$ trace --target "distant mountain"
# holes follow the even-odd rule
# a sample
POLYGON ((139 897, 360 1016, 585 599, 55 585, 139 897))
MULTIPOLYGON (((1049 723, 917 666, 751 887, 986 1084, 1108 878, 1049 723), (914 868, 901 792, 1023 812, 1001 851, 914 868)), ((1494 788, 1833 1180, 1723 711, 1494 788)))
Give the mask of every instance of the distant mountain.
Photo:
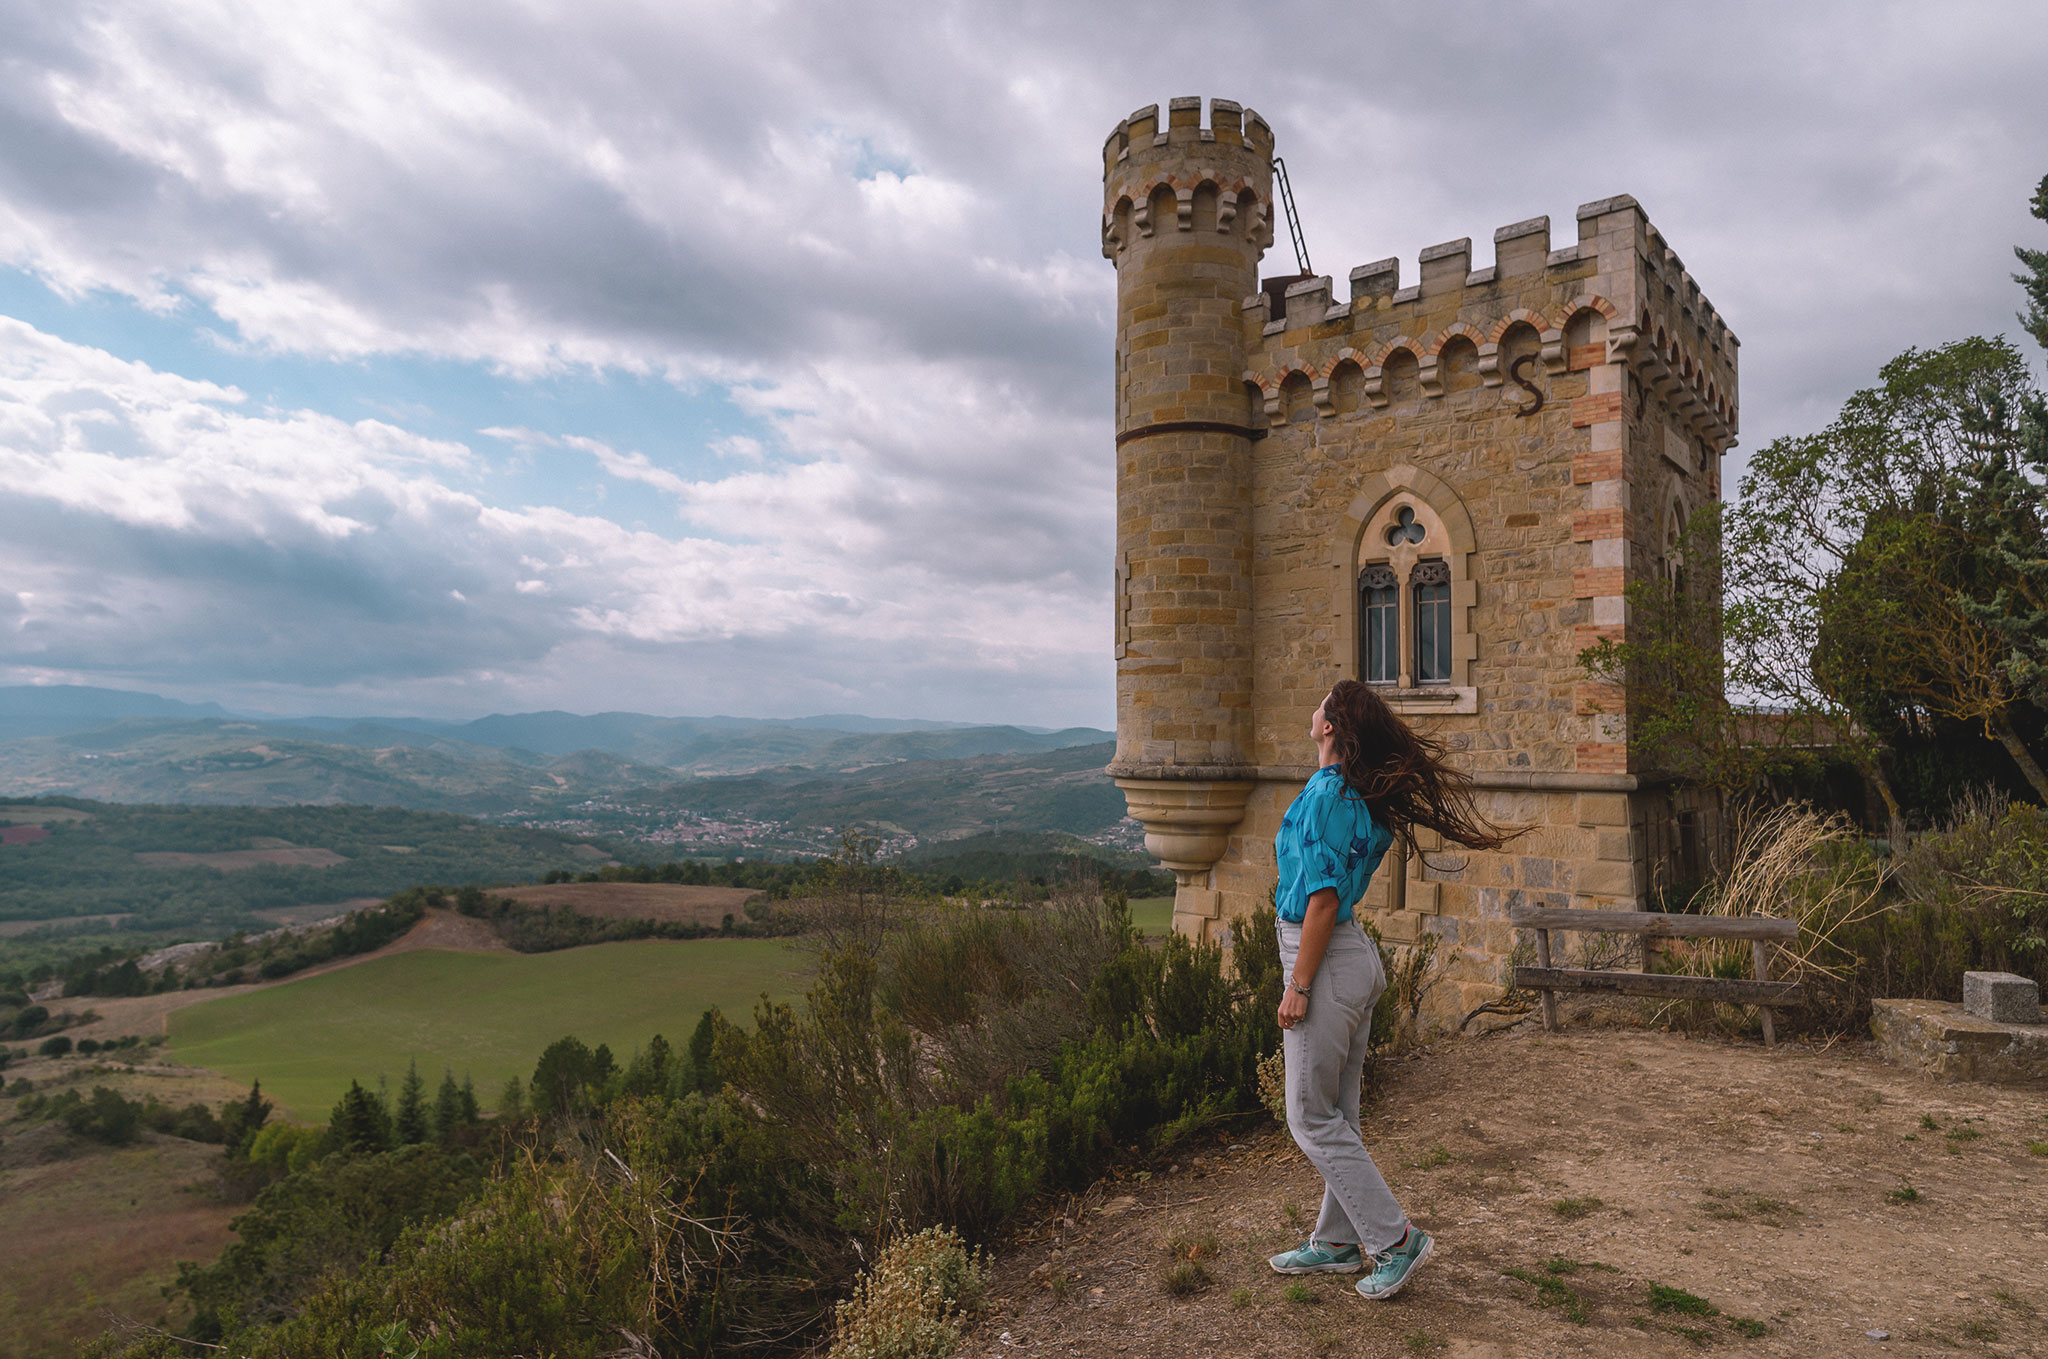
POLYGON ((805 719, 671 718, 631 713, 581 715, 559 712, 496 715, 464 723, 412 718, 236 719, 219 708, 109 690, 75 690, 67 701, 43 689, 0 689, 0 720, 19 722, 19 730, 0 729, 0 796, 64 794, 118 802, 277 805, 354 803, 497 816, 528 810, 538 812, 692 778, 776 774, 779 780, 925 763, 1050 753, 1101 743, 1110 733, 1086 727, 1049 732, 1013 727, 832 716, 805 719))
POLYGON ((0 743, 0 796, 71 795, 109 802, 271 806, 351 804, 492 815, 674 782, 674 771, 640 766, 599 750, 554 757, 421 737, 387 744, 347 744, 289 724, 225 720, 171 721, 132 718, 79 731, 0 743))
POLYGON ((0 741, 86 729, 125 718, 226 717, 228 712, 216 703, 189 704, 152 694, 89 686, 51 685, 47 686, 0 686, 0 741))

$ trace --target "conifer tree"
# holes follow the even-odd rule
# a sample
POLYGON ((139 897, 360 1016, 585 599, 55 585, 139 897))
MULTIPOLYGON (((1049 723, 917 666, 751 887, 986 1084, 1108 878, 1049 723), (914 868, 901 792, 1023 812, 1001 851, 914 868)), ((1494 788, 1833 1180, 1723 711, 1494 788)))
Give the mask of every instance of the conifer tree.
POLYGON ((330 1120, 330 1135, 337 1149, 350 1154, 361 1154, 383 1151, 388 1146, 387 1118, 383 1103, 376 1094, 362 1087, 359 1081, 352 1080, 350 1086, 336 1106, 330 1120))
POLYGON ((456 1083, 451 1070, 444 1070, 444 1078, 438 1089, 433 1108, 433 1131, 436 1136, 445 1139, 453 1129, 464 1122, 462 1092, 456 1083))
POLYGON ((473 1081, 466 1072, 459 1093, 459 1107, 461 1121, 465 1124, 476 1124, 480 1118, 480 1109, 473 1081))
POLYGON ((524 1086, 520 1078, 516 1074, 508 1079, 500 1095, 496 1112, 502 1117, 515 1119, 523 1116, 526 1110, 526 1096, 524 1086))
POLYGON ((417 1062, 413 1060, 401 1085, 394 1120, 394 1131, 398 1145, 409 1145, 424 1142, 432 1132, 424 1092, 424 1082, 417 1069, 417 1062))

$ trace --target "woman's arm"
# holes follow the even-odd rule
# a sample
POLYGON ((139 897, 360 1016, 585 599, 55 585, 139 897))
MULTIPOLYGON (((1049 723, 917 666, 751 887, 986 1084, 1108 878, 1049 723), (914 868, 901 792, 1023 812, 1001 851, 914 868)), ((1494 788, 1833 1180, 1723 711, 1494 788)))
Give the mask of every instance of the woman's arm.
MULTIPOLYGON (((1311 894, 1305 912, 1292 982, 1305 990, 1310 989, 1334 930, 1339 908, 1336 888, 1325 887, 1311 894)), ((1282 1029, 1289 1029, 1306 1015, 1309 997, 1299 993, 1283 978, 1283 993, 1276 1021, 1282 1029)))

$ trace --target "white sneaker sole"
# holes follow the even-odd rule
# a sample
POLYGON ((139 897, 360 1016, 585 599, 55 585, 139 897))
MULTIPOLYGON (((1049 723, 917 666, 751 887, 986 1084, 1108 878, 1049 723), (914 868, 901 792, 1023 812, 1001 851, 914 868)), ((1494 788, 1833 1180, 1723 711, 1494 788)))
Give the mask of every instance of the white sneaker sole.
POLYGON ((1336 1263, 1327 1265, 1303 1267, 1283 1267, 1269 1259, 1269 1266, 1276 1273, 1289 1276, 1301 1276, 1318 1273, 1330 1273, 1351 1274, 1359 1272, 1363 1266, 1363 1261, 1351 1263, 1336 1263))
POLYGON ((1400 1280, 1391 1287, 1382 1292, 1368 1294, 1357 1288, 1353 1289, 1360 1297, 1368 1301, 1378 1301, 1393 1297, 1401 1291, 1419 1268, 1430 1258, 1434 1249, 1434 1238, 1426 1235, 1421 1250, 1416 1256, 1400 1280))

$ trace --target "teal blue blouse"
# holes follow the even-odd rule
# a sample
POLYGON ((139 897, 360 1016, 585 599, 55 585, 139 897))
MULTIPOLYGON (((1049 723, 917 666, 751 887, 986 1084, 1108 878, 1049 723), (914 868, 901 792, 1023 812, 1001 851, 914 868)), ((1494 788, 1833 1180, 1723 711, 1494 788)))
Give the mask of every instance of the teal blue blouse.
POLYGON ((1337 765, 1320 768, 1290 805, 1275 840, 1278 881, 1275 900, 1279 919, 1297 923, 1303 920, 1311 894, 1325 888, 1335 888, 1339 904, 1338 921, 1347 921, 1394 836, 1374 819, 1363 800, 1349 794, 1337 765))

